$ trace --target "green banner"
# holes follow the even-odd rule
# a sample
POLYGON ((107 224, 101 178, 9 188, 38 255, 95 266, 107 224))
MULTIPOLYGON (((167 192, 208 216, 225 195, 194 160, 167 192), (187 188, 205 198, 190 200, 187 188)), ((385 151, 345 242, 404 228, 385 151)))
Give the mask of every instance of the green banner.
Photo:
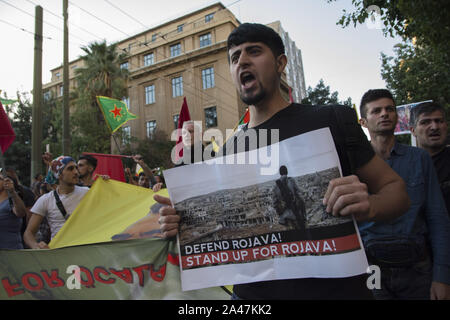
POLYGON ((108 300, 124 299, 179 300, 191 299, 196 300, 230 300, 230 295, 219 287, 182 292, 181 288, 179 260, 175 242, 159 239, 139 239, 77 246, 46 250, 0 250, 0 299, 7 300, 40 299, 52 300, 57 299, 108 300))

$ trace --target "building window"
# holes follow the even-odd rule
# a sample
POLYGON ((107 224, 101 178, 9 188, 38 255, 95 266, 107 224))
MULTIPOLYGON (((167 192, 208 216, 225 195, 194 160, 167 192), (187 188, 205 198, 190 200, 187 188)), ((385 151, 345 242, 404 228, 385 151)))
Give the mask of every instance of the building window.
POLYGON ((145 103, 148 104, 152 104, 156 102, 155 99, 155 85, 145 86, 145 103))
POLYGON ((120 69, 124 70, 122 69, 124 69, 128 70, 129 68, 129 63, 127 62, 122 63, 120 65, 120 69))
POLYGON ((63 96, 64 92, 64 87, 62 84, 60 87, 59 96, 63 96))
POLYGON ((179 116, 178 114, 173 116, 174 128, 176 129, 178 128, 178 124, 179 116))
POLYGON ((204 47, 210 45, 211 43, 211 33, 206 34, 202 35, 200 37, 200 47, 204 47))
POLYGON ((202 75, 203 89, 213 88, 215 85, 214 73, 214 69, 212 66, 211 68, 203 69, 202 71, 202 75))
POLYGON ((57 79, 60 79, 60 74, 58 71, 55 75, 57 79))
POLYGON ((206 128, 217 127, 217 111, 215 106, 213 107, 207 108, 203 111, 205 111, 205 122, 206 128))
POLYGON ((177 44, 170 46, 170 56, 173 57, 177 56, 181 54, 181 43, 177 43, 177 44))
POLYGON ((124 102, 125 104, 126 105, 128 109, 130 109, 129 98, 130 97, 123 97, 122 100, 123 104, 124 102))
POLYGON ((180 77, 172 78, 172 89, 173 97, 183 96, 183 79, 181 75, 180 77))
POLYGON ((212 13, 205 16, 205 23, 207 23, 213 20, 214 16, 214 13, 212 13))
POLYGON ((123 144, 128 144, 131 138, 131 130, 130 126, 125 126, 124 128, 123 126, 123 131, 122 140, 123 144))
POLYGON ((45 93, 44 91, 43 98, 45 102, 46 102, 50 100, 52 95, 51 96, 51 91, 46 91, 45 93))
POLYGON ((144 66, 146 66, 153 65, 154 63, 154 53, 152 53, 144 55, 144 66))
POLYGON ((155 34, 152 35, 152 40, 150 41, 155 42, 156 41, 157 35, 155 34))
POLYGON ((177 28, 177 32, 179 33, 183 31, 184 25, 185 24, 180 24, 182 25, 178 25, 177 28))
POLYGON ((146 122, 146 126, 147 138, 152 138, 156 130, 156 121, 152 120, 154 121, 150 121, 146 122))

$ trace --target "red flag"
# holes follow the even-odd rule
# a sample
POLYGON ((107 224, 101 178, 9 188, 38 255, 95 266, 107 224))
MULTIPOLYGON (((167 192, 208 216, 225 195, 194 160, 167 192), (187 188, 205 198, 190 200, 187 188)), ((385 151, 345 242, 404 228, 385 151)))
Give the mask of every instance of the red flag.
POLYGON ((192 120, 191 119, 187 103, 186 97, 184 97, 183 103, 181 109, 178 120, 178 124, 177 129, 179 129, 178 132, 178 137, 176 147, 176 161, 178 162, 179 159, 183 157, 183 151, 182 134, 181 130, 183 127, 183 123, 186 121, 192 120))
POLYGON ((0 145, 2 153, 3 155, 9 147, 11 145, 15 138, 15 134, 8 117, 5 111, 1 102, 0 103, 0 145))
POLYGON ((123 182, 126 182, 125 178, 123 164, 121 159, 125 156, 119 155, 102 154, 92 153, 82 153, 86 155, 91 155, 97 159, 97 166, 93 176, 95 177, 96 174, 101 175, 108 175, 112 179, 123 182))
POLYGON ((289 87, 289 97, 290 103, 291 103, 295 102, 293 100, 292 92, 292 89, 293 88, 289 87))
POLYGON ((241 125, 249 123, 250 119, 250 114, 248 108, 247 108, 244 114, 241 118, 238 124, 239 125, 241 125))

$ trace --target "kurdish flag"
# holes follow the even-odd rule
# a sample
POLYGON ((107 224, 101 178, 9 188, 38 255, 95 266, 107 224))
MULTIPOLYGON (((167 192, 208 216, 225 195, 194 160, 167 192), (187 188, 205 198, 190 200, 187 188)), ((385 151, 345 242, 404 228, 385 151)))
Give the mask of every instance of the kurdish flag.
POLYGON ((0 102, 4 105, 8 105, 13 104, 20 101, 16 100, 8 99, 4 98, 0 98, 0 102))
POLYGON ((132 120, 137 118, 137 116, 129 112, 126 104, 122 101, 102 96, 97 96, 97 100, 100 108, 111 131, 113 133, 126 123, 128 120, 132 120))

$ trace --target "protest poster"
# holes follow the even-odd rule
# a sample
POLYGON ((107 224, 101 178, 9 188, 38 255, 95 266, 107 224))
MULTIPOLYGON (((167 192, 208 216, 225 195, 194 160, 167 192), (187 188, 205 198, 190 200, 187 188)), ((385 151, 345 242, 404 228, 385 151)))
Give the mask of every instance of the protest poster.
POLYGON ((396 107, 397 109, 398 120, 394 132, 395 135, 410 134, 411 134, 410 127, 410 118, 411 110, 416 106, 422 103, 428 102, 432 102, 432 100, 429 100, 425 101, 402 105, 396 107))
POLYGON ((342 176, 339 160, 329 129, 325 128, 297 136, 256 150, 171 169, 164 172, 170 197, 181 218, 178 240, 181 272, 182 290, 191 290, 215 286, 282 279, 317 277, 321 278, 348 277, 365 273, 368 265, 355 221, 350 217, 334 217, 326 213, 322 200, 330 180, 342 176), (239 158, 249 161, 239 162, 239 158))

